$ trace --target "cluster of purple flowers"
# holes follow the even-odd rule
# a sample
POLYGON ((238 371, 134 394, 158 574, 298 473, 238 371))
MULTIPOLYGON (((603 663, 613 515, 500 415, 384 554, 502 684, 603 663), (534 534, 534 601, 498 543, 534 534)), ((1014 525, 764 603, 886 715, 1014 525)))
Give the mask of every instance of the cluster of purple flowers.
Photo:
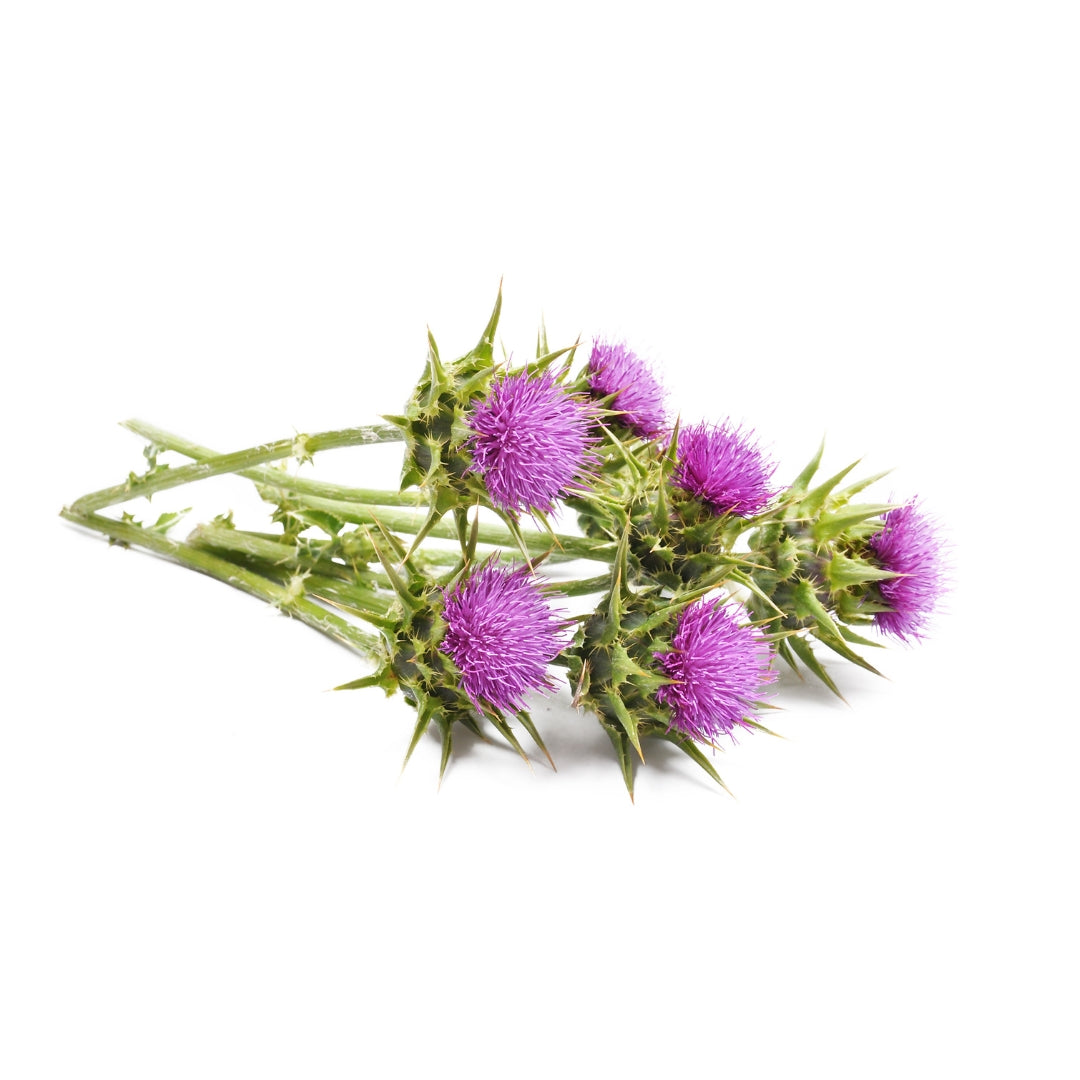
MULTIPOLYGON (((667 419, 664 390, 649 367, 623 343, 595 342, 585 373, 592 401, 565 389, 553 375, 522 372, 500 377, 470 413, 472 468, 483 476, 494 506, 507 511, 552 513, 558 501, 588 485, 598 402, 635 438, 677 440, 672 485, 705 504, 714 514, 749 518, 763 512, 779 493, 771 483, 775 469, 752 432, 728 422, 694 424, 672 434, 667 419)), ((511 711, 521 709, 527 692, 551 688, 546 668, 563 646, 562 625, 548 607, 535 580, 522 569, 508 572, 490 563, 446 596, 447 634, 442 648, 462 671, 462 686, 475 705, 511 711)), ((681 612, 668 648, 653 655, 666 681, 656 693, 656 700, 670 710, 670 726, 689 738, 708 744, 742 726, 775 677, 767 635, 737 605, 701 599, 681 612)), ((920 635, 943 587, 934 529, 912 505, 891 511, 870 546, 884 568, 901 576, 886 581, 880 591, 892 610, 877 613, 878 628, 905 640, 920 635)))
MULTIPOLYGON (((671 485, 716 515, 747 519, 766 513, 782 492, 771 482, 775 468, 754 433, 729 421, 673 428, 666 411, 666 393, 650 367, 623 343, 596 341, 580 385, 568 389, 551 371, 501 374, 468 412, 470 470, 482 476, 493 507, 511 514, 552 514, 560 500, 588 493, 597 462, 597 425, 603 422, 662 451, 675 440, 671 485)), ((477 708, 520 711, 529 692, 552 688, 546 670, 566 644, 566 624, 552 611, 535 576, 522 567, 511 571, 489 562, 445 594, 446 637, 441 647, 461 671, 462 688, 477 708)), ((668 710, 671 728, 692 739, 709 744, 743 726, 775 677, 769 638, 738 603, 700 599, 681 610, 668 646, 652 654, 662 681, 654 699, 668 710)), ((879 630, 905 641, 921 636, 943 590, 944 577, 936 528, 912 503, 890 511, 868 547, 881 568, 896 575, 880 584, 881 608, 873 618, 879 630)))
MULTIPOLYGON (((567 624, 549 604, 536 577, 524 566, 512 568, 488 561, 452 589, 444 590, 446 633, 440 647, 461 671, 461 687, 478 711, 488 708, 511 713, 524 709, 528 693, 554 689, 547 667, 567 645, 567 624)), ((671 726, 691 739, 709 743, 745 724, 745 716, 765 695, 765 687, 775 678, 767 637, 748 621, 742 606, 719 599, 699 599, 679 614, 669 650, 653 654, 668 681, 657 691, 657 700, 671 708, 671 726)))
POLYGON ((576 347, 550 353, 541 330, 535 362, 513 370, 497 367, 492 356, 501 295, 475 348, 445 365, 430 334, 427 366, 402 412, 381 425, 301 436, 222 456, 137 421, 129 425, 150 439, 148 473, 85 496, 63 511, 65 517, 123 543, 143 546, 252 593, 379 663, 378 671, 345 685, 399 690, 418 713, 411 750, 432 724, 442 733, 445 770, 456 723, 478 734, 487 723, 525 756, 511 728, 511 717, 547 752, 527 710, 529 695, 553 690, 552 665, 564 666, 577 704, 594 713, 611 741, 632 796, 634 763, 649 736, 673 743, 719 781, 702 748, 751 727, 775 680, 774 656, 836 688, 813 651, 815 641, 872 672, 874 668, 849 646, 869 644, 854 631, 872 622, 880 632, 908 643, 925 636, 947 578, 937 526, 916 501, 897 506, 851 502, 871 481, 837 487, 849 469, 812 486, 821 451, 786 489, 773 483, 776 466, 752 431, 729 420, 683 425, 668 412, 666 392, 654 369, 622 341, 595 340, 585 364, 572 375, 576 347), (277 505, 278 534, 246 533, 222 517, 179 543, 161 535, 177 515, 165 513, 153 526, 101 516, 100 509, 228 470, 258 479, 259 494, 277 505), (260 465, 289 455, 309 461, 315 449, 395 440, 405 442, 401 490, 384 492, 297 481, 295 487, 260 465), (528 552, 606 563, 605 574, 566 584, 566 595, 602 594, 592 613, 568 619, 528 552), (557 535, 546 520, 563 505, 577 513, 582 535, 557 535), (477 546, 518 544, 526 565, 476 557, 477 546), (199 462, 167 472, 155 458, 167 446, 199 462), (428 537, 454 538, 461 551, 420 551, 428 537), (376 640, 342 615, 368 621, 383 634, 376 640), (468 520, 482 509, 496 512, 503 525, 468 520), (417 514, 382 512, 401 503, 427 506, 417 514), (531 515, 540 530, 523 528, 520 515, 531 515), (397 532, 416 537, 408 548, 397 532), (420 500, 402 491, 421 487, 420 500))
MULTIPOLYGON (((507 567, 489 560, 462 582, 444 591, 444 617, 447 629, 440 647, 461 671, 461 687, 477 710, 493 709, 512 713, 524 709, 528 693, 555 689, 547 668, 567 644, 567 624, 550 605, 536 576, 523 566, 507 567)), ((765 697, 764 689, 775 678, 768 641, 760 629, 747 622, 747 614, 737 603, 700 599, 681 611, 668 650, 653 654, 666 681, 655 694, 658 701, 670 708, 670 726, 688 737, 708 744, 746 724, 745 716, 765 697)))
MULTIPOLYGON (((597 440, 593 430, 598 417, 596 401, 610 399, 615 421, 637 436, 651 441, 669 433, 664 390, 647 364, 623 344, 595 343, 588 363, 587 382, 593 401, 566 390, 550 372, 531 374, 526 370, 495 379, 487 395, 473 406, 467 418, 471 433, 466 445, 474 460, 470 469, 483 477, 493 506, 511 513, 552 513, 560 499, 588 490, 590 472, 597 460, 591 449, 597 440)), ((717 513, 749 517, 761 511, 775 494, 769 483, 776 464, 770 462, 751 433, 729 423, 690 425, 677 435, 678 462, 673 480, 677 486, 702 500, 717 513)))

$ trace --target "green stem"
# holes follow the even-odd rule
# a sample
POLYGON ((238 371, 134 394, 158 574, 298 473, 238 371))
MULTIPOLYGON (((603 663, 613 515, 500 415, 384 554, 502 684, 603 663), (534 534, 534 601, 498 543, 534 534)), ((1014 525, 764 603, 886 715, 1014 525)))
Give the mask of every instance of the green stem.
MULTIPOLYGON (((428 515, 390 508, 370 509, 361 505, 336 501, 312 496, 303 498, 301 506, 323 511, 346 523, 365 525, 380 523, 390 531, 413 535, 426 525, 428 515)), ((597 541, 586 537, 547 533, 529 530, 521 533, 530 555, 545 555, 552 552, 565 557, 586 559, 603 562, 613 562, 616 554, 615 546, 608 541, 597 541)), ((501 526, 480 523, 477 534, 479 543, 496 547, 517 547, 517 541, 509 530, 501 526)), ((458 540, 458 530, 452 522, 441 521, 429 530, 427 535, 441 539, 458 540)))
MULTIPOLYGON (((240 557, 250 561, 259 573, 274 579, 286 578, 293 572, 310 572, 313 576, 304 580, 309 593, 321 598, 385 614, 391 600, 391 596, 372 591, 379 588, 389 591, 392 586, 384 572, 367 569, 362 571, 319 555, 317 550, 331 546, 329 541, 305 541, 315 552, 311 555, 304 555, 298 544, 230 527, 204 524, 196 527, 186 541, 194 547, 213 551, 231 558, 240 557)), ((604 591, 612 585, 609 572, 589 579, 571 580, 548 579, 553 588, 565 596, 582 596, 604 591)), ((418 552, 411 557, 418 566, 430 569, 459 564, 458 555, 452 552, 418 552)))
POLYGON ((118 521, 72 507, 61 512, 61 516, 74 523, 107 536, 122 543, 147 549, 265 601, 292 617, 330 637, 368 659, 377 662, 384 658, 384 651, 380 641, 288 587, 280 585, 209 552, 144 529, 131 523, 118 521))
POLYGON ((231 561, 243 560, 239 563, 274 581, 288 581, 295 573, 305 574, 303 582, 306 593, 364 616, 371 614, 385 617, 393 601, 393 594, 376 591, 383 586, 389 591, 390 585, 384 574, 366 570, 361 572, 329 559, 303 555, 294 543, 276 541, 222 526, 200 525, 189 535, 187 543, 193 547, 218 553, 231 561))
POLYGON ((304 580, 305 587, 310 594, 332 605, 386 629, 395 629, 401 620, 389 617, 395 599, 392 593, 381 593, 334 578, 312 575, 304 580))
POLYGON ((173 469, 157 468, 141 477, 130 476, 125 483, 86 495, 76 501, 70 509, 74 513, 84 515, 112 505, 140 497, 148 497, 157 492, 220 474, 242 471, 268 462, 293 456, 308 457, 319 451, 343 447, 401 440, 401 431, 388 425, 358 427, 305 435, 259 445, 228 454, 214 456, 192 464, 173 469))
MULTIPOLYGON (((239 475, 258 483, 293 492, 371 505, 426 506, 426 500, 421 492, 413 490, 401 492, 343 486, 287 474, 278 469, 256 466, 249 469, 238 470, 239 475)), ((200 462, 219 456, 215 451, 143 421, 133 419, 124 422, 122 426, 143 437, 162 449, 176 452, 200 462)), ((371 429, 391 433, 378 441, 401 441, 403 437, 399 428, 380 428, 371 429)))
MULTIPOLYGON (((414 517, 389 510, 375 514, 363 512, 366 506, 410 507, 427 505, 421 492, 392 492, 375 489, 350 488, 283 474, 280 470, 257 468, 234 468, 240 475, 271 488, 305 495, 303 503, 313 509, 321 509, 348 523, 369 525, 375 523, 376 516, 388 529, 413 535, 424 525, 428 515, 414 517)), ((608 542, 570 535, 521 530, 530 553, 539 555, 551 551, 569 558, 583 558, 609 563, 614 557, 614 547, 608 542)), ((209 449, 138 420, 129 420, 122 425, 164 449, 174 450, 205 464, 225 459, 209 449)), ((480 525, 478 541, 491 546, 516 546, 516 541, 510 531, 498 526, 480 525)), ((432 528, 429 535, 444 539, 459 539, 456 527, 441 522, 432 528)), ((391 433, 376 441, 392 441, 401 437, 400 429, 386 427, 369 430, 391 433)), ((81 509, 82 499, 73 508, 81 509)), ((194 466, 183 466, 177 473, 194 466)), ((135 497, 140 491, 126 497, 135 497)))
MULTIPOLYGON (((189 543, 217 550, 227 549, 256 554, 268 561, 290 559, 299 564, 307 562, 325 572, 326 567, 333 566, 347 573, 357 573, 354 563, 340 545, 340 537, 328 540, 305 537, 299 541, 292 542, 282 533, 265 533, 238 529, 234 527, 205 524, 196 527, 188 538, 189 543)), ((411 560, 418 568, 427 570, 448 568, 460 563, 460 555, 455 551, 430 550, 414 553, 411 560)))
MULTIPOLYGON (((276 580, 297 572, 319 575, 321 580, 333 578, 351 587, 370 591, 379 588, 391 591, 391 580, 380 570, 375 570, 363 561, 349 561, 341 553, 336 541, 309 539, 298 541, 282 537, 243 531, 234 527, 202 524, 196 527, 188 536, 187 542, 197 548, 209 550, 276 580)), ((429 572, 446 570, 460 565, 460 555, 451 551, 416 552, 412 557, 413 564, 419 569, 429 572)))
POLYGON ((299 544, 282 539, 273 539, 227 526, 200 524, 188 536, 187 543, 197 548, 247 556, 255 560, 284 567, 310 569, 319 562, 328 560, 311 559, 304 561, 299 544))
POLYGON ((608 590, 612 583, 611 574, 607 573, 596 577, 572 581, 563 581, 547 578, 548 582, 552 588, 567 597, 572 597, 592 594, 608 590))

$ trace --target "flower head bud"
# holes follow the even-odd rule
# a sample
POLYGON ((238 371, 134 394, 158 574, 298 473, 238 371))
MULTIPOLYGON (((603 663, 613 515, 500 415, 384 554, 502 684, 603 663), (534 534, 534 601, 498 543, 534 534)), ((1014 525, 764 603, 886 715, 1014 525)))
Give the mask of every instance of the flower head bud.
MULTIPOLYGON (((594 412, 582 394, 575 395, 562 386, 563 374, 552 375, 552 364, 574 349, 546 352, 546 334, 541 330, 541 353, 530 367, 513 373, 499 372, 493 361, 493 343, 501 308, 501 292, 481 339, 469 353, 445 365, 429 332, 428 364, 402 415, 384 417, 402 430, 406 445, 400 487, 421 486, 429 508, 427 520, 416 534, 415 549, 447 513, 453 512, 461 533, 468 508, 478 505, 493 509, 514 529, 512 518, 525 511, 537 516, 554 512, 558 500, 587 489, 587 475, 597 461, 591 447, 597 440, 591 431, 594 412)), ((473 556, 462 538, 463 557, 469 562, 473 556)))
POLYGON ((920 637, 945 587, 941 546, 934 523, 912 503, 903 505, 852 502, 853 497, 884 476, 884 472, 840 487, 857 462, 811 487, 823 453, 823 446, 785 493, 785 499, 760 520, 748 539, 754 589, 748 602, 758 619, 775 618, 780 629, 798 632, 778 642, 778 652, 794 667, 796 658, 839 695, 839 691, 813 653, 805 636, 813 637, 843 657, 876 674, 881 673, 851 647, 879 645, 852 630, 869 624, 906 642, 920 637))
POLYGON ((433 503, 446 509, 460 501, 469 502, 463 479, 471 462, 462 449, 462 418, 473 402, 484 395, 494 374, 493 345, 501 310, 501 289, 492 313, 477 345, 465 355, 449 363, 443 363, 433 336, 429 331, 427 364, 402 414, 385 418, 402 429, 406 446, 401 477, 401 489, 421 484, 434 496, 433 503))
POLYGON ((589 389, 597 398, 611 398, 611 408, 618 413, 620 422, 634 434, 647 439, 654 439, 668 429, 664 388, 646 363, 624 344, 596 341, 593 346, 586 371, 589 389))
POLYGON ((750 485, 757 483, 763 498, 772 497, 764 488, 764 478, 771 469, 744 434, 735 439, 747 452, 742 455, 724 433, 727 428, 702 425, 675 432, 668 446, 649 469, 649 484, 627 507, 629 554, 635 578, 641 573, 674 591, 720 584, 732 570, 745 562, 732 553, 737 539, 748 527, 743 512, 749 513, 752 505, 759 505, 750 496, 750 485), (727 497, 721 493, 720 473, 727 470, 727 497))
POLYGON ((497 563, 497 555, 445 587, 436 583, 412 561, 396 538, 382 530, 381 541, 372 536, 373 546, 397 599, 387 616, 378 620, 386 639, 387 657, 378 673, 349 685, 379 685, 391 693, 398 688, 419 713, 406 763, 425 731, 433 724, 441 731, 443 748, 440 778, 450 758, 453 727, 457 722, 481 736, 480 721, 485 718, 520 755, 528 761, 504 713, 513 713, 546 756, 547 751, 523 704, 530 691, 552 689, 546 668, 567 642, 566 624, 548 604, 543 590, 530 570, 497 563), (391 560, 391 550, 401 561, 391 560))
POLYGON ((743 518, 755 516, 765 508, 773 496, 770 479, 777 466, 766 458, 753 433, 726 422, 721 424, 702 423, 688 427, 678 434, 678 457, 672 481, 678 487, 703 501, 717 514, 732 514, 743 518))
POLYGON ((736 726, 749 727, 746 717, 764 697, 764 688, 775 679, 769 644, 760 629, 748 623, 745 610, 738 604, 703 598, 683 610, 679 616, 669 651, 655 653, 661 669, 673 682, 658 689, 657 698, 671 709, 671 726, 699 742, 712 743, 721 735, 731 736, 736 726))
POLYGON ((769 664, 769 647, 761 631, 742 622, 743 608, 701 598, 701 590, 665 598, 657 586, 633 589, 627 585, 628 545, 624 542, 620 550, 610 591, 591 616, 583 621, 566 656, 576 703, 594 713, 613 742, 628 790, 633 797, 633 755, 644 761, 642 742, 657 737, 675 745, 722 785, 722 781, 696 742, 712 743, 718 734, 730 734, 736 724, 752 727, 751 713, 763 696, 762 689, 774 677, 769 664))
POLYGON ((878 582, 876 588, 889 610, 878 611, 873 618, 876 628, 905 642, 917 641, 924 635, 930 619, 945 591, 945 562, 937 524, 918 507, 917 499, 895 508, 884 514, 883 528, 868 539, 868 548, 881 568, 897 576, 878 582))
POLYGON ((489 560, 470 576, 443 592, 446 632, 438 648, 452 659, 461 674, 461 687, 478 710, 489 708, 509 712, 523 709, 527 693, 554 688, 546 669, 568 641, 565 625, 545 599, 533 574, 524 566, 513 569, 489 560))
POLYGON ((585 475, 593 460, 590 448, 595 439, 590 433, 591 411, 582 400, 565 390, 549 370, 535 375, 526 370, 500 376, 492 382, 487 395, 474 404, 466 420, 472 433, 465 445, 473 458, 468 470, 482 476, 493 507, 511 514, 526 512, 548 514, 554 512, 557 500, 586 487, 585 475))

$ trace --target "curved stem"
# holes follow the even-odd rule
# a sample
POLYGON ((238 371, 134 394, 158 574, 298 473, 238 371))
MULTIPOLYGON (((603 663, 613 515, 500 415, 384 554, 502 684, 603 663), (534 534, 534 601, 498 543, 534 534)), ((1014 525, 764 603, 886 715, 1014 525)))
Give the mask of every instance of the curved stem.
POLYGON ((220 474, 242 471, 268 462, 294 456, 309 457, 320 450, 401 440, 401 432, 396 428, 387 425, 358 427, 299 436, 259 445, 229 454, 213 456, 179 468, 154 468, 142 477, 130 476, 127 482, 80 497, 70 508, 73 513, 83 515, 139 497, 148 497, 157 492, 220 474))
MULTIPOLYGON (((330 541, 307 541, 313 550, 311 554, 304 553, 296 543, 231 527, 204 524, 195 527, 186 542, 196 548, 212 551, 230 559, 239 558, 263 575, 275 580, 286 579, 293 573, 308 573, 305 583, 308 592, 330 602, 349 605, 384 615, 389 609, 391 584, 384 572, 368 569, 361 570, 319 555, 319 548, 330 547, 330 541), (381 595, 376 589, 387 590, 381 595)), ((611 572, 585 579, 561 579, 543 575, 551 587, 566 597, 588 595, 607 590, 611 585, 611 572)), ((411 556, 417 565, 431 570, 461 563, 454 552, 420 552, 411 556)), ((513 560, 514 554, 505 554, 504 558, 513 560)))
POLYGON ((117 521, 92 512, 80 511, 73 508, 62 510, 61 516, 76 524, 103 534, 121 543, 144 548, 218 580, 269 603, 288 615, 323 633, 368 659, 378 663, 385 657, 381 641, 307 598, 288 585, 280 585, 209 552, 130 523, 117 521))
POLYGON ((563 595, 568 597, 583 596, 606 591, 612 587, 612 578, 610 573, 586 579, 563 581, 548 577, 544 578, 552 588, 563 595))
MULTIPOLYGON (((314 497, 307 497, 302 500, 303 507, 323 511, 344 522, 364 525, 381 524, 390 531, 413 535, 425 526, 429 516, 425 513, 413 513, 405 509, 381 508, 375 509, 361 505, 314 497)), ((614 562, 616 547, 609 542, 593 540, 587 537, 556 534, 529 530, 521 532, 524 543, 531 554, 542 555, 553 553, 569 557, 605 562, 614 562)), ((506 527, 480 523, 477 532, 478 542, 489 546, 517 548, 518 541, 506 527)), ((458 530, 453 522, 440 521, 427 531, 427 535, 441 539, 458 540, 458 530)))
MULTIPOLYGON (((256 466, 249 469, 237 470, 239 475, 256 483, 269 485, 292 492, 373 505, 410 506, 427 506, 427 501, 420 491, 412 490, 401 492, 343 486, 287 474, 278 469, 256 466)), ((196 461, 202 461, 219 456, 215 451, 143 421, 133 419, 124 422, 122 426, 147 439, 162 449, 177 452, 196 461)), ((385 442, 402 441, 401 429, 379 426, 370 430, 393 433, 377 441, 385 442)))
MULTIPOLYGON (((304 495, 303 504, 313 509, 323 510, 348 523, 369 525, 379 521, 389 529, 414 536, 428 519, 426 514, 415 517, 392 510, 366 511, 371 506, 402 507, 427 506, 421 492, 393 492, 375 489, 351 488, 283 474, 279 470, 253 467, 231 470, 266 487, 304 495)), ((530 553, 540 555, 550 552, 568 558, 582 558, 609 563, 614 557, 614 547, 610 542, 593 540, 585 537, 520 529, 530 553)), ((224 458, 210 449, 141 421, 129 419, 124 426, 164 449, 174 450, 205 464, 224 458)), ((478 542, 491 546, 517 547, 517 541, 509 530, 493 525, 480 525, 478 542)), ((454 525, 440 522, 427 535, 450 540, 460 539, 454 525)), ((376 441, 393 441, 402 437, 398 428, 383 427, 366 430, 392 433, 376 441)), ((82 499, 72 509, 82 509, 82 499)), ((141 490, 126 497, 135 497, 141 490)))

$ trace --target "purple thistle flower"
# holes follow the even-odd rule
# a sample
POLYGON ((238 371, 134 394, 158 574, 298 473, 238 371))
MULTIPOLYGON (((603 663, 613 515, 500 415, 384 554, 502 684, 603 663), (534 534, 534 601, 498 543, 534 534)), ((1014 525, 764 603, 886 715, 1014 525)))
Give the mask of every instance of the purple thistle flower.
POLYGON ((930 618, 946 588, 945 575, 945 561, 936 523, 919 509, 916 499, 907 504, 889 511, 884 516, 884 528, 868 540, 870 548, 881 567, 900 576, 880 582, 879 589, 882 599, 894 610, 875 613, 874 622, 878 629, 905 642, 915 641, 923 636, 930 618))
POLYGON ((529 691, 553 688, 545 669, 566 644, 565 624, 547 603, 532 573, 525 567, 510 568, 488 560, 468 578, 443 592, 446 631, 439 648, 451 658, 462 674, 461 687, 477 709, 482 710, 485 704, 501 711, 515 711, 524 707, 524 698, 529 691))
POLYGON ((743 517, 751 517, 765 507, 773 495, 769 482, 777 465, 768 460, 758 445, 754 435, 726 421, 719 425, 704 423, 691 426, 678 433, 677 461, 673 477, 673 484, 706 502, 717 514, 731 513, 743 517))
POLYGON ((466 444, 474 459, 469 469, 482 475, 494 507, 514 514, 522 511, 553 513, 556 500, 584 487, 580 474, 594 460, 588 449, 594 440, 590 433, 592 413, 585 403, 562 388, 549 371, 536 375, 524 371, 503 376, 492 383, 488 395, 475 404, 467 420, 473 432, 466 444))
POLYGON ((594 342, 587 369, 589 387, 594 395, 601 398, 615 395, 611 407, 621 412, 620 421, 634 433, 644 438, 653 439, 668 429, 665 406, 665 390, 647 364, 624 344, 594 342))
POLYGON ((683 734, 700 742, 712 743, 722 734, 731 736, 736 725, 747 727, 745 717, 756 702, 764 698, 764 687, 775 679, 769 646, 761 630, 740 620, 746 614, 741 605, 703 598, 688 606, 681 614, 671 643, 672 651, 654 654, 666 676, 676 681, 657 690, 657 699, 671 708, 671 726, 683 734))

